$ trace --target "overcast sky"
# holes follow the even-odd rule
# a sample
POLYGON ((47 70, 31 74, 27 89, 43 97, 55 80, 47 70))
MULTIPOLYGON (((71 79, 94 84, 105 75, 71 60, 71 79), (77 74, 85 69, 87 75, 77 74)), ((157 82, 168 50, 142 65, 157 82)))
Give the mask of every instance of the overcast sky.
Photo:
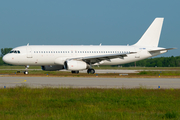
POLYGON ((28 43, 31 45, 98 45, 102 42, 102 45, 131 45, 137 42, 146 30, 156 17, 164 17, 164 22, 160 39, 159 46, 167 48, 175 47, 179 49, 170 51, 160 56, 179 56, 180 45, 180 0, 134 0, 64 0, 4 0, 0 2, 0 48, 13 48, 19 46, 25 45, 28 43))

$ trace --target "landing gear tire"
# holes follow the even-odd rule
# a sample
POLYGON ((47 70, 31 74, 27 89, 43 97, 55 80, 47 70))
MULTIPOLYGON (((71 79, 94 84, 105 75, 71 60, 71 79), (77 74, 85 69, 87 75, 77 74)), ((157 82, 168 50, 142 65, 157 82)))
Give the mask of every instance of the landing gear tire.
POLYGON ((30 73, 28 71, 29 65, 24 66, 26 67, 26 69, 25 67, 26 71, 24 71, 25 76, 26 75, 30 73))
POLYGON ((25 72, 23 73, 27 75, 28 73, 28 71, 23 71, 25 72))
POLYGON ((78 71, 71 71, 71 73, 79 74, 78 73, 80 72, 78 71))
POLYGON ((93 69, 88 69, 87 72, 89 74, 94 74, 95 72, 95 70, 93 69))

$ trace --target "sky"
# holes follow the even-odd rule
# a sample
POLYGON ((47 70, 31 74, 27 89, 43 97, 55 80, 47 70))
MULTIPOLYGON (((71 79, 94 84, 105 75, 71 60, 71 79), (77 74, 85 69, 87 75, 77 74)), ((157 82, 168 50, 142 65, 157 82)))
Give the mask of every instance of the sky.
POLYGON ((159 57, 163 56, 166 57, 175 56, 179 56, 180 42, 180 0, 120 0, 50 0, 4 0, 0 2, 0 48, 12 48, 28 44, 33 45, 98 45, 102 42, 102 45, 131 45, 135 43, 139 40, 146 30, 156 17, 164 17, 164 21, 161 35, 159 43, 159 47, 169 48, 176 47, 176 50, 172 50, 167 53, 160 55, 159 57))

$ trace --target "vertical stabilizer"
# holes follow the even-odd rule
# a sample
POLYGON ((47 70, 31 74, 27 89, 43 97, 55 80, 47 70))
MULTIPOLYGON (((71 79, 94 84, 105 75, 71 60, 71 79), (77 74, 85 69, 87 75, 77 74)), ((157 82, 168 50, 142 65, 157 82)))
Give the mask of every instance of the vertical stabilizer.
POLYGON ((161 32, 163 22, 164 18, 155 18, 155 19, 151 25, 149 27, 140 39, 136 44, 133 45, 135 46, 145 46, 158 47, 159 40, 161 32))

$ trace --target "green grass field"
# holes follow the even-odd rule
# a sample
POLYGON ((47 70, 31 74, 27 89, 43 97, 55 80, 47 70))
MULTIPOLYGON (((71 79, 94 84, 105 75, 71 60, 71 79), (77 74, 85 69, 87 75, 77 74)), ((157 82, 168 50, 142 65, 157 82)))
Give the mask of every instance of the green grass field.
MULTIPOLYGON (((177 77, 180 76, 180 67, 159 67, 155 68, 147 67, 122 67, 124 68, 119 67, 101 66, 99 67, 94 67, 94 69, 113 69, 136 70, 148 70, 146 71, 141 71, 140 73, 136 73, 130 74, 127 76, 125 77, 141 77, 145 76, 146 77, 150 76, 154 76, 158 77, 160 73, 161 76, 173 76, 177 77), (160 70, 158 71, 151 71, 153 70, 160 70)), ((29 69, 29 75, 33 75, 46 76, 48 74, 50 76, 55 76, 64 77, 68 76, 77 77, 95 77, 96 75, 97 74, 92 75, 92 74, 83 73, 77 74, 71 74, 70 71, 42 71, 40 66, 31 66, 29 69)), ((0 66, 0 74, 19 75, 23 75, 24 67, 25 66, 0 66), (19 71, 22 73, 17 73, 17 71, 19 71)), ((98 74, 99 77, 103 76, 110 77, 119 77, 119 73, 106 73, 104 74, 98 74)))
POLYGON ((11 119, 33 120, 35 119, 40 120, 44 119, 51 120, 55 119, 72 120, 77 119, 92 120, 115 120, 119 119, 126 120, 155 120, 164 119, 162 120, 171 119, 180 119, 180 108, 179 110, 180 102, 180 89, 146 89, 142 88, 138 89, 101 89, 83 88, 79 89, 67 88, 29 88, 25 86, 21 87, 9 88, 4 89, 0 89, 0 119, 13 120, 11 119))

